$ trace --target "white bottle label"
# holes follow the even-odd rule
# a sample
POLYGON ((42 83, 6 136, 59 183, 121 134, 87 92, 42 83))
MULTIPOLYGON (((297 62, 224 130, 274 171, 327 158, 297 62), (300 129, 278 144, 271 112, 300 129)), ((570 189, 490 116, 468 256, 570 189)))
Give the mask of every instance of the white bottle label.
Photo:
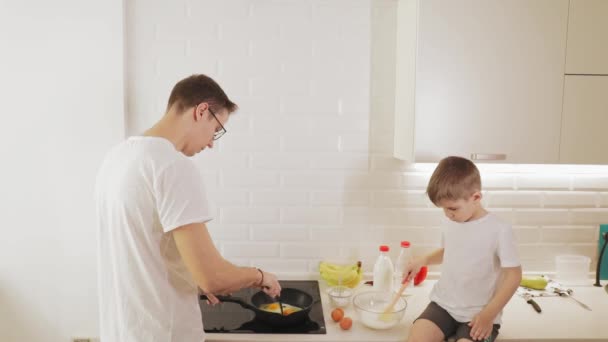
POLYGON ((409 248, 404 248, 402 247, 399 255, 395 263, 394 275, 393 279, 393 289, 396 293, 401 287, 403 278, 403 273, 408 263, 410 257, 410 253, 409 248))
POLYGON ((382 255, 378 259, 374 267, 373 276, 373 287, 375 291, 392 292, 393 284, 393 266, 391 261, 387 256, 382 255))

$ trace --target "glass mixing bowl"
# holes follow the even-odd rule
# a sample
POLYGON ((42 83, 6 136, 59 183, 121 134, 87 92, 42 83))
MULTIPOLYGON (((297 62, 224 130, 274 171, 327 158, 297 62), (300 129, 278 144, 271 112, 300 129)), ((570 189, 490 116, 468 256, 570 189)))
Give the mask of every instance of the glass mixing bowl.
POLYGON ((393 327, 399 323, 403 317, 407 306, 407 301, 402 297, 400 297, 390 313, 383 313, 393 299, 395 294, 391 292, 370 291, 357 294, 353 299, 353 304, 361 322, 369 328, 378 330, 389 329, 393 327))

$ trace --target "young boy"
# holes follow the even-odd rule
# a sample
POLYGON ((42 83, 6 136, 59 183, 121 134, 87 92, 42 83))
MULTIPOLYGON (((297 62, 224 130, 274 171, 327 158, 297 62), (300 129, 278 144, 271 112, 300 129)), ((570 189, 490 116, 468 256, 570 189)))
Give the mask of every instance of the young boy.
POLYGON ((403 274, 416 274, 423 265, 443 264, 440 278, 433 288, 430 296, 431 302, 414 323, 408 339, 409 342, 440 342, 451 336, 455 336, 458 342, 479 340, 492 341, 496 339, 501 322, 502 310, 515 292, 521 280, 521 269, 511 225, 502 221, 497 217, 484 209, 481 204, 481 183, 478 169, 471 161, 458 157, 447 157, 439 163, 428 184, 427 193, 432 202, 443 209, 447 219, 442 225, 441 248, 426 255, 412 259, 403 274))

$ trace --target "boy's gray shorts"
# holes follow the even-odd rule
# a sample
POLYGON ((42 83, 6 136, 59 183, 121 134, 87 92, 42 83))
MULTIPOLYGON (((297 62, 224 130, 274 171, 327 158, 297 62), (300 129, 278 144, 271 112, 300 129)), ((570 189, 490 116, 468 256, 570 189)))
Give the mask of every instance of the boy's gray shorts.
MULTIPOLYGON (((474 340, 471 336, 471 327, 467 326, 469 322, 458 322, 444 309, 434 302, 431 302, 420 316, 416 320, 421 319, 425 319, 430 321, 437 325, 444 335, 445 340, 449 337, 453 338, 457 341, 461 338, 466 338, 470 340, 474 340)), ((498 332, 500 328, 500 324, 494 324, 490 338, 482 341, 493 342, 498 335, 498 332)))

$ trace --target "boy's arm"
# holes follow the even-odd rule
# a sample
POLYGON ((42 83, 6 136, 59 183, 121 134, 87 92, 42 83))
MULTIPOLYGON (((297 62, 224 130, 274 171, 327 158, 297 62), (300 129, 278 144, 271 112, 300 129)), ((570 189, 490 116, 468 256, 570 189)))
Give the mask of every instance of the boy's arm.
POLYGON ((521 265, 517 267, 510 267, 502 268, 503 276, 502 280, 495 294, 491 300, 483 310, 489 316, 493 319, 495 318, 508 302, 516 291, 522 279, 522 272, 521 265))
POLYGON ((493 322, 495 318, 498 314, 508 302, 515 292, 520 283, 522 275, 521 265, 516 267, 506 267, 502 268, 503 276, 502 280, 495 294, 491 300, 479 314, 475 316, 469 324, 471 327, 471 336, 474 340, 487 338, 491 335, 493 322))
POLYGON ((428 265, 441 264, 443 260, 444 250, 444 248, 440 248, 424 256, 424 264, 422 265, 428 265))
POLYGON ((440 248, 423 256, 415 257, 410 260, 403 271, 403 282, 409 279, 413 279, 423 266, 437 264, 441 264, 443 260, 444 248, 440 248))

